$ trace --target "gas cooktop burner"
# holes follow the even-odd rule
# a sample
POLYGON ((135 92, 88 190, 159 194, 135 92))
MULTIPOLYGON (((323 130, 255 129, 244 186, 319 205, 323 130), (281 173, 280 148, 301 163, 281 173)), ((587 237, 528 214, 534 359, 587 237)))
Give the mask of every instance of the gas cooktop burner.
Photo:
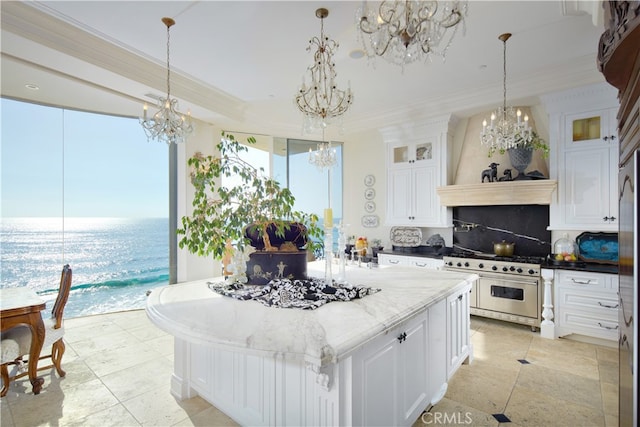
POLYGON ((479 259, 499 261, 526 264, 542 264, 546 261, 544 257, 532 256, 523 256, 515 255, 511 257, 507 257, 490 254, 477 253, 465 251, 463 252, 453 252, 447 256, 458 258, 479 259))

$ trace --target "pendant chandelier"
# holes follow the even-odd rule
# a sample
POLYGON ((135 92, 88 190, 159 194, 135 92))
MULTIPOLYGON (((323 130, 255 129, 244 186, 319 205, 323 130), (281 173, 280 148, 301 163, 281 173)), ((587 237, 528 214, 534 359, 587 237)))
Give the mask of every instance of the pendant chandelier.
POLYGON ((420 1, 396 0, 394 1, 382 1, 378 8, 369 8, 365 0, 356 13, 358 35, 362 42, 366 54, 369 58, 380 56, 391 63, 402 66, 418 60, 425 60, 433 55, 444 57, 459 27, 458 24, 463 23, 467 13, 467 1, 420 1))
POLYGON ((314 37, 309 41, 308 52, 315 48, 313 65, 307 68, 312 81, 307 85, 303 77, 302 85, 295 97, 295 104, 304 115, 303 130, 310 133, 320 128, 324 129, 333 119, 342 115, 346 112, 353 101, 353 96, 350 88, 343 90, 338 89, 335 81, 336 73, 333 58, 335 51, 339 46, 337 42, 324 35, 323 21, 328 15, 328 10, 324 8, 318 8, 315 13, 321 21, 320 37, 314 37))
POLYGON ((325 142, 324 131, 324 127, 322 130, 322 142, 317 144, 316 151, 312 151, 310 147, 309 152, 309 163, 318 167, 318 169, 322 170, 326 168, 331 168, 337 164, 337 154, 336 149, 332 147, 331 141, 325 142))
POLYGON ((506 42, 511 36, 510 32, 499 35, 499 40, 503 41, 503 105, 490 115, 490 123, 487 123, 487 119, 483 120, 483 128, 480 137, 482 144, 494 150, 505 150, 530 143, 533 138, 532 130, 529 126, 527 114, 522 119, 522 112, 518 109, 516 112, 513 107, 507 108, 506 99, 507 99, 506 80, 506 42))
POLYGON ((176 23, 172 18, 165 17, 161 19, 167 28, 167 94, 166 98, 160 97, 157 104, 158 110, 150 119, 147 114, 147 105, 145 102, 143 113, 143 117, 140 122, 146 134, 148 140, 155 140, 164 142, 168 144, 184 142, 193 130, 190 113, 185 115, 178 112, 178 100, 170 97, 170 27, 176 23))

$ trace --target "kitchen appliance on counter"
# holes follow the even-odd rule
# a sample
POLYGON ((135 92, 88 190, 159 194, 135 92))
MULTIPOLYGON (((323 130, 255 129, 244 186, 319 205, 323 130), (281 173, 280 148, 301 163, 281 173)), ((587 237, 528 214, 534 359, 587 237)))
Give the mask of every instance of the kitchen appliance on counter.
POLYGON ((527 325, 534 330, 540 327, 542 307, 542 287, 541 268, 551 250, 551 233, 547 228, 549 221, 549 207, 542 205, 515 205, 511 206, 472 206, 454 207, 453 212, 453 243, 454 252, 443 257, 445 270, 470 272, 478 274, 480 278, 474 286, 470 298, 471 314, 527 325), (512 256, 499 256, 495 254, 496 246, 510 246, 509 251, 498 251, 512 256))
POLYGON ((541 318, 542 292, 541 269, 544 258, 533 256, 522 256, 504 257, 468 252, 456 252, 443 257, 445 270, 454 271, 464 271, 478 274, 479 280, 475 283, 470 296, 471 314, 528 325, 535 331, 540 326, 541 318))

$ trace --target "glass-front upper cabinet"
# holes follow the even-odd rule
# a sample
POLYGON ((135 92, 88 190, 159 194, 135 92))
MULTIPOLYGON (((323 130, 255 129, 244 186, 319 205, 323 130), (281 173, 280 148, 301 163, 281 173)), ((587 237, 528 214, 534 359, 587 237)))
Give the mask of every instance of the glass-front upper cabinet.
POLYGON ((394 144, 390 146, 391 153, 390 157, 391 161, 391 166, 400 166, 412 164, 414 163, 433 160, 433 143, 428 141, 423 142, 402 144, 394 144))
POLYGON ((616 141, 616 121, 614 109, 600 110, 569 115, 566 116, 566 141, 565 139, 566 148, 578 148, 586 145, 608 143, 616 141))

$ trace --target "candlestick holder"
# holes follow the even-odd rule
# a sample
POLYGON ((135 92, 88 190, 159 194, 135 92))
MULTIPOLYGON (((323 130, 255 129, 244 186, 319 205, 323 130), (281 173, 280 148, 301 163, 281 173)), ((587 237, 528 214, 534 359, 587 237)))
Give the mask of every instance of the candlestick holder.
POLYGON ((325 266, 325 283, 328 285, 332 285, 333 280, 332 276, 333 240, 333 227, 324 227, 324 244, 325 266))
POLYGON ((346 282, 346 273, 345 269, 346 265, 346 238, 345 231, 346 227, 341 221, 338 227, 338 246, 339 266, 339 270, 337 280, 339 283, 346 282))

